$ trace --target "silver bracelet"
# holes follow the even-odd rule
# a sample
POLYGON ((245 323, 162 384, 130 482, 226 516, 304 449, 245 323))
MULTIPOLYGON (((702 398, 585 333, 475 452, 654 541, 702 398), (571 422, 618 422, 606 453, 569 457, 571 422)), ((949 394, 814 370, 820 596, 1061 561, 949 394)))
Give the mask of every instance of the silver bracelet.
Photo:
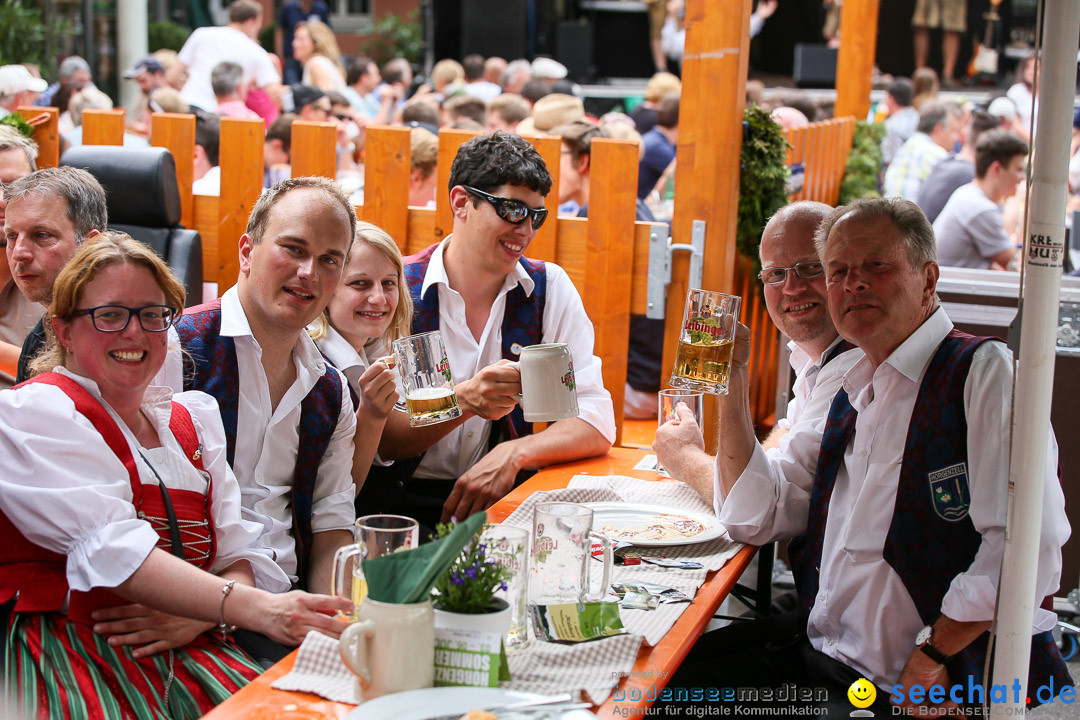
POLYGON ((237 630, 237 626, 226 624, 224 617, 224 605, 227 598, 230 594, 235 584, 235 580, 228 580, 222 588, 222 595, 219 610, 219 622, 216 629, 221 634, 223 638, 237 630))

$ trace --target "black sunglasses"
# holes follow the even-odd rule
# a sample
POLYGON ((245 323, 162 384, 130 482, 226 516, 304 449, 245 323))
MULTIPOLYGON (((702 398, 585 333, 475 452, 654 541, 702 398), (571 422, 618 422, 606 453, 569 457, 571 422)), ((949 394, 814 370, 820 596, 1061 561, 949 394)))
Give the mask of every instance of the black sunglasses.
POLYGON ((490 203, 499 217, 505 221, 518 226, 531 216, 533 229, 538 230, 543 224, 549 212, 546 208, 531 208, 524 201, 496 196, 469 186, 461 186, 469 193, 490 203))

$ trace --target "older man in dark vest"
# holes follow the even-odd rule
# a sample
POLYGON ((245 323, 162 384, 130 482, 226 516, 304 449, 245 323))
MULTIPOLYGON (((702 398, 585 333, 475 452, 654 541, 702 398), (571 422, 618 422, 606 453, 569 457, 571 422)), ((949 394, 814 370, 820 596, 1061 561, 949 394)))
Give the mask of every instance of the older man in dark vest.
POLYGON ((600 361, 593 353, 594 331, 575 287, 563 269, 553 263, 530 260, 524 254, 547 214, 543 206, 552 181, 541 156, 521 137, 501 132, 473 138, 461 146, 450 171, 449 188, 453 219, 453 235, 407 259, 405 271, 415 305, 413 333, 440 330, 464 415, 453 421, 412 429, 405 414, 396 412, 387 421, 379 451, 382 458, 398 460, 389 472, 374 467, 357 503, 367 511, 397 511, 415 517, 427 526, 485 509, 512 489, 521 472, 606 452, 615 438, 613 404, 602 383, 600 361), (567 343, 572 350, 580 416, 556 422, 537 435, 524 419, 513 395, 521 392, 520 373, 509 362, 517 359, 522 347, 542 343, 567 343))
MULTIPOLYGON (((922 212, 909 200, 863 200, 834 210, 818 230, 817 247, 825 266, 829 311, 839 333, 866 354, 837 380, 826 366, 817 387, 839 386, 835 395, 815 394, 780 455, 767 456, 755 441, 746 397, 748 340, 736 341, 732 393, 722 398, 717 487, 721 520, 736 540, 757 544, 789 536, 801 609, 791 615, 705 635, 671 683, 677 687, 721 681, 727 686, 778 687, 785 682, 827 693, 816 703, 847 715, 851 708, 847 689, 862 678, 878 689, 873 709, 888 712, 890 699, 916 712, 990 700, 989 693, 969 693, 968 685, 982 685, 1003 551, 1007 510, 1012 357, 1002 342, 957 332, 936 299, 937 267, 934 234, 922 212)), ((1070 531, 1056 474, 1057 448, 1051 439, 1043 481, 1045 490, 1037 583, 1027 590, 1040 599, 1058 589, 1062 547, 1070 531)), ((1042 699, 1072 684, 1049 631, 1057 620, 1052 612, 1035 610, 1028 695, 1042 699)))

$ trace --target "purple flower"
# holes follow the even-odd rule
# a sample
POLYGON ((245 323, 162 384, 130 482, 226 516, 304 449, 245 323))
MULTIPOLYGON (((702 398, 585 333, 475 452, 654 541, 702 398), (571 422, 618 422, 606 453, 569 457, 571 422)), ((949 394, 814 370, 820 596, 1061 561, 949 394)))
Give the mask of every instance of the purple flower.
POLYGON ((465 581, 461 575, 457 573, 453 573, 451 576, 451 583, 455 585, 463 585, 465 581))
POLYGON ((478 551, 482 554, 486 552, 487 546, 487 545, 483 543, 479 543, 481 544, 478 544, 478 551))
POLYGON ((508 591, 508 587, 506 583, 504 582, 500 584, 499 590, 503 591, 508 591))
POLYGON ((466 570, 465 573, 466 577, 472 579, 476 578, 477 572, 476 566, 466 570))

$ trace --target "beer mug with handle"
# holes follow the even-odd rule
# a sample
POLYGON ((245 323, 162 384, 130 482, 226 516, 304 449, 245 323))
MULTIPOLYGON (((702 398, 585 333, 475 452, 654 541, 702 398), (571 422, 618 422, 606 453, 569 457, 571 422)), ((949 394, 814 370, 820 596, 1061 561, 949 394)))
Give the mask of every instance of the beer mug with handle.
POLYGON ((740 306, 742 298, 717 292, 691 288, 688 294, 675 361, 669 382, 672 387, 696 390, 712 394, 728 394, 728 379, 740 306))
POLYGON ((373 558, 403 550, 416 549, 419 539, 419 526, 417 521, 409 517, 396 515, 367 515, 356 520, 354 528, 356 543, 339 548, 335 554, 331 580, 332 595, 349 599, 358 607, 363 603, 367 595, 367 582, 362 570, 361 561, 368 558, 373 558))
POLYGON ((528 605, 542 605, 600 601, 606 596, 610 581, 613 558, 613 543, 609 538, 592 530, 593 510, 586 506, 573 503, 552 502, 537 504, 534 515, 532 545, 529 567, 528 605), (589 565, 591 558, 591 538, 597 539, 603 546, 603 568, 601 585, 595 593, 590 593, 589 565))
POLYGON ((525 422, 551 422, 579 416, 572 354, 567 343, 554 343, 529 346, 522 348, 519 361, 509 363, 520 371, 522 394, 516 397, 521 405, 525 422))
POLYGON ((359 608, 357 621, 346 627, 339 637, 339 647, 342 660, 349 669, 357 675, 355 690, 358 701, 363 702, 387 694, 432 686, 434 677, 434 611, 430 600, 409 604, 392 604, 369 600, 359 608))
POLYGON ((394 351, 397 358, 397 365, 402 381, 406 405, 411 426, 424 426, 439 423, 459 417, 462 413, 456 394, 449 364, 439 330, 398 339, 394 343, 394 351))

